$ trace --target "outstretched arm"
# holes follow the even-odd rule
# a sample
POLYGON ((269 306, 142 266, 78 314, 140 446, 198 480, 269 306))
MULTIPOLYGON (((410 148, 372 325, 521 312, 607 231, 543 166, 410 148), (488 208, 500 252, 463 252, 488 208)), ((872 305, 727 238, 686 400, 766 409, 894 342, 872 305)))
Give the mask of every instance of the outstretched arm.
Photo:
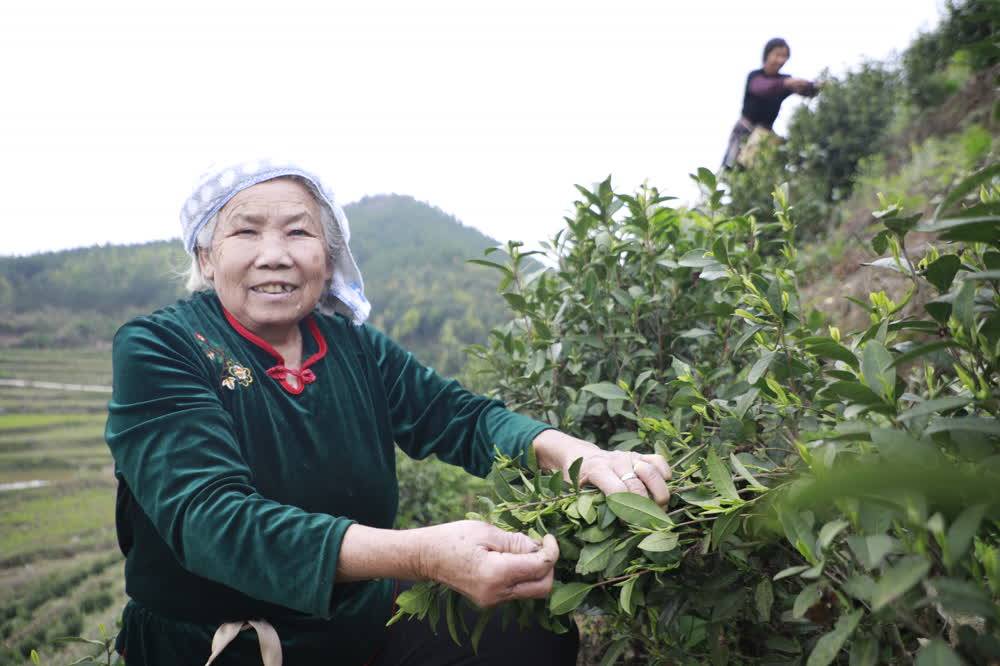
MULTIPOLYGON (((555 538, 548 534, 540 545, 523 534, 507 532, 479 521, 461 521, 429 527, 407 530, 384 530, 353 524, 345 533, 341 546, 336 579, 341 582, 386 577, 408 580, 435 580, 457 590, 483 607, 516 598, 543 598, 551 591, 554 567, 559 553, 555 538)), ((642 455, 619 451, 605 451, 593 444, 550 428, 537 435, 532 442, 539 463, 544 469, 568 471, 574 461, 581 458, 580 479, 597 487, 604 493, 631 492, 650 497, 663 506, 670 499, 666 483, 672 473, 664 458, 658 455, 642 455)))
POLYGON ((792 90, 788 86, 787 82, 794 79, 783 77, 769 77, 762 74, 758 74, 751 78, 749 86, 750 93, 759 97, 780 97, 786 94, 786 90, 792 90))
POLYGON ((760 97, 780 97, 790 92, 809 97, 815 96, 818 92, 820 85, 806 79, 791 77, 770 77, 759 74, 751 79, 749 87, 751 94, 760 97))

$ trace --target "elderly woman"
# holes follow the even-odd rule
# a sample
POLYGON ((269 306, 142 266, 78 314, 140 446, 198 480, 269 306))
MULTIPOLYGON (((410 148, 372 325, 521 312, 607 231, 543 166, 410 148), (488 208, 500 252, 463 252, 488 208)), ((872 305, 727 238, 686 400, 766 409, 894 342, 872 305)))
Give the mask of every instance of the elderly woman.
MULTIPOLYGON (((543 598, 550 592, 558 547, 550 535, 542 543, 477 522, 465 521, 409 530, 392 530, 399 497, 394 464, 396 446, 413 459, 436 456, 480 476, 488 473, 495 448, 517 457, 532 447, 543 467, 563 470, 582 457, 581 477, 605 492, 633 491, 666 503, 669 469, 663 458, 604 451, 469 392, 425 367, 381 332, 364 324, 369 311, 361 276, 349 249, 348 219, 316 175, 296 165, 258 162, 213 172, 203 179, 182 209, 183 239, 192 261, 189 298, 121 327, 114 341, 114 391, 106 433, 119 480, 117 523, 129 597, 116 646, 128 664, 281 664, 328 664, 471 663, 469 655, 414 621, 385 626, 401 581, 438 580, 484 607, 514 598, 543 598)), ((497 623, 481 640, 479 663, 575 664, 576 633, 556 636, 539 629, 502 631, 497 623)))
POLYGON ((790 57, 790 47, 783 38, 773 38, 766 43, 763 52, 762 67, 749 72, 745 85, 741 117, 732 130, 723 162, 723 168, 730 169, 739 164, 745 166, 749 158, 740 154, 746 144, 754 142, 753 134, 759 137, 773 136, 773 126, 784 100, 794 93, 810 98, 818 94, 820 86, 815 82, 779 73, 790 57))

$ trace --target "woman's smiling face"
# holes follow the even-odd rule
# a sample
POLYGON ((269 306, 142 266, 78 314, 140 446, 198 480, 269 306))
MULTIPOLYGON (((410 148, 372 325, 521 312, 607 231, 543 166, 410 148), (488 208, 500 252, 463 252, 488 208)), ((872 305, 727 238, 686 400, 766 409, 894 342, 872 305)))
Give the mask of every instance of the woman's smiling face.
POLYGON ((204 276, 211 282, 222 304, 246 328, 270 342, 283 340, 301 320, 315 308, 331 277, 332 271, 320 218, 320 205, 306 186, 291 178, 278 178, 257 184, 239 192, 220 210, 210 249, 199 249, 199 259, 204 276))

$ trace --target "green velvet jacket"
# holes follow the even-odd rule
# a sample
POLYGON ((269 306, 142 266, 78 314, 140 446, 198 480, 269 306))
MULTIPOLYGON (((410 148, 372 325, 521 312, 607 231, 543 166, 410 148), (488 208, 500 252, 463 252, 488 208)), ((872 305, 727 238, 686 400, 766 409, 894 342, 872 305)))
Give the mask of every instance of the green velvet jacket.
MULTIPOLYGON (((416 460, 434 454, 481 477, 489 471, 495 445, 510 455, 521 455, 546 425, 506 410, 501 403, 468 393, 457 382, 445 380, 372 326, 354 326, 342 317, 313 314, 303 320, 304 360, 298 391, 283 378, 281 357, 227 314, 214 294, 202 293, 121 327, 113 341, 114 386, 106 432, 119 480, 116 525, 125 559, 126 590, 131 600, 125 609, 117 645, 129 664, 204 664, 214 631, 221 622, 263 618, 276 627, 288 664, 363 664, 377 651, 392 607, 394 581, 384 580, 339 584, 335 576, 342 535, 353 522, 380 528, 392 528, 398 504, 395 445, 416 460)), ((246 631, 214 663, 242 663, 260 658, 254 631, 246 631)))

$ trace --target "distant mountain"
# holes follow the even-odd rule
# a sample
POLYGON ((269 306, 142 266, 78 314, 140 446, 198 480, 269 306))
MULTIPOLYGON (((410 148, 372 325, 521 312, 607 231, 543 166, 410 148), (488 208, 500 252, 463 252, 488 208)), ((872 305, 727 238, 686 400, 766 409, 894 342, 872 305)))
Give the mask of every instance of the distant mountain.
MULTIPOLYGON (((449 374, 459 371, 463 361, 462 348, 467 344, 484 341, 489 330, 507 315, 504 303, 495 291, 497 277, 489 270, 465 263, 468 258, 481 257, 484 249, 497 243, 437 208, 403 195, 380 195, 365 198, 346 207, 352 230, 351 246, 364 275, 366 292, 373 305, 372 322, 417 354, 424 361, 449 374)), ((133 245, 107 245, 19 257, 0 257, 0 346, 59 347, 108 344, 116 328, 129 317, 153 310, 184 296, 180 275, 190 263, 179 241, 162 241, 133 245)))

